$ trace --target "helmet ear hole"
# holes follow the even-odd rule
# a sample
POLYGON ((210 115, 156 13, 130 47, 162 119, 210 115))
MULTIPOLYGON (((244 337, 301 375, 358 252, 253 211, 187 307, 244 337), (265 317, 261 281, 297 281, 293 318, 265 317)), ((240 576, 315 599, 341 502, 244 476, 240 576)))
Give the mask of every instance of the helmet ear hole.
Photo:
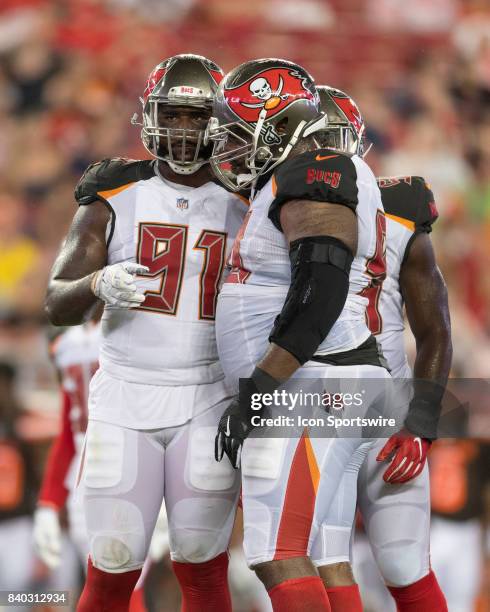
POLYGON ((258 148, 256 152, 256 156, 257 160, 262 161, 268 160, 271 156, 271 152, 269 147, 263 146, 258 148))
POLYGON ((276 125, 275 128, 277 133, 281 135, 283 135, 287 133, 287 126, 289 122, 289 117, 285 117, 279 121, 276 125))

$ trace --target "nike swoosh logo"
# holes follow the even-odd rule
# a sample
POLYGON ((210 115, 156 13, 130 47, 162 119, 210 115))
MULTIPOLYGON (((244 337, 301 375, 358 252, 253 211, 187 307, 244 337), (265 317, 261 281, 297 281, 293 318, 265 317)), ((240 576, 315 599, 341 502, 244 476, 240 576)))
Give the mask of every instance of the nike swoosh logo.
POLYGON ((225 433, 224 431, 226 437, 229 437, 231 432, 230 431, 230 416, 228 416, 227 419, 226 428, 225 433))
POLYGON ((317 155, 315 159, 317 160, 315 161, 321 161, 326 160, 332 158, 338 157, 338 155, 333 155, 325 156, 317 155))

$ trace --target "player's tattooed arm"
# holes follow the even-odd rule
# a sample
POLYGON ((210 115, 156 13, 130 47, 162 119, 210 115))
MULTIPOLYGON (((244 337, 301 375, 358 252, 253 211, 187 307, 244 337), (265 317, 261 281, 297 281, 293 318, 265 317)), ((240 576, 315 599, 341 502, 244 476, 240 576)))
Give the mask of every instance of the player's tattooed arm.
POLYGON ((106 226, 110 219, 110 210, 101 202, 95 202, 88 206, 80 206, 75 215, 68 234, 56 259, 52 268, 45 303, 45 311, 50 321, 55 325, 78 325, 91 316, 92 309, 99 300, 94 294, 91 287, 94 274, 107 264, 106 226))
MULTIPOLYGON (((357 251, 357 219, 355 213, 350 209, 342 205, 306 200, 292 200, 282 206, 280 214, 281 227, 289 243, 310 236, 326 236, 338 239, 354 253, 357 251)), ((271 343, 265 355, 257 366, 278 380, 287 380, 300 366, 299 361, 288 351, 274 343, 271 343)))

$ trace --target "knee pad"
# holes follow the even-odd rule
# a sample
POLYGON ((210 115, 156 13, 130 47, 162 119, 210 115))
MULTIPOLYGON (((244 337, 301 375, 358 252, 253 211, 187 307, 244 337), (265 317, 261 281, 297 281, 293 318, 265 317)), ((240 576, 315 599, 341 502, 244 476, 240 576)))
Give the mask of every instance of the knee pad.
POLYGON ((220 498, 190 498, 181 500, 173 507, 169 523, 169 535, 171 550, 171 557, 173 561, 184 563, 202 563, 210 560, 227 550, 234 521, 236 505, 235 500, 232 501, 220 498))
POLYGON ((125 542, 117 536, 104 535, 96 535, 92 543, 91 550, 91 557, 93 565, 99 569, 111 573, 117 573, 126 571, 129 569, 136 569, 130 563, 132 559, 131 551, 125 542))
POLYGON ((382 575, 385 582, 388 586, 401 587, 414 583, 427 574, 428 569, 421 554, 421 546, 416 542, 398 542, 396 546, 387 546, 377 551, 375 556, 379 570, 382 575))
POLYGON ((427 574, 430 568, 429 559, 429 552, 428 533, 425 527, 426 523, 426 513, 421 508, 413 507, 396 508, 396 521, 394 522, 393 507, 390 513, 381 510, 369 519, 368 536, 376 562, 386 584, 395 587, 408 585, 417 581, 427 574), (411 525, 410 529, 399 529, 400 525, 411 525))
POLYGON ((141 568, 144 563, 150 538, 146 536, 142 514, 137 506, 125 500, 105 498, 101 499, 91 498, 87 507, 87 525, 89 534, 90 554, 93 564, 97 568, 110 573, 125 572, 141 568))

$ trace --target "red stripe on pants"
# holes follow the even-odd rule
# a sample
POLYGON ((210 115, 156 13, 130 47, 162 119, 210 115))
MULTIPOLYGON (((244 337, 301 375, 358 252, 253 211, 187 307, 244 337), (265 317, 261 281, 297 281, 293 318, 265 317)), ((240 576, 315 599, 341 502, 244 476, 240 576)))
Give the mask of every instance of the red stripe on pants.
POLYGON ((298 444, 291 465, 278 532, 274 560, 306 556, 314 511, 316 494, 308 459, 305 436, 303 435, 298 444))

